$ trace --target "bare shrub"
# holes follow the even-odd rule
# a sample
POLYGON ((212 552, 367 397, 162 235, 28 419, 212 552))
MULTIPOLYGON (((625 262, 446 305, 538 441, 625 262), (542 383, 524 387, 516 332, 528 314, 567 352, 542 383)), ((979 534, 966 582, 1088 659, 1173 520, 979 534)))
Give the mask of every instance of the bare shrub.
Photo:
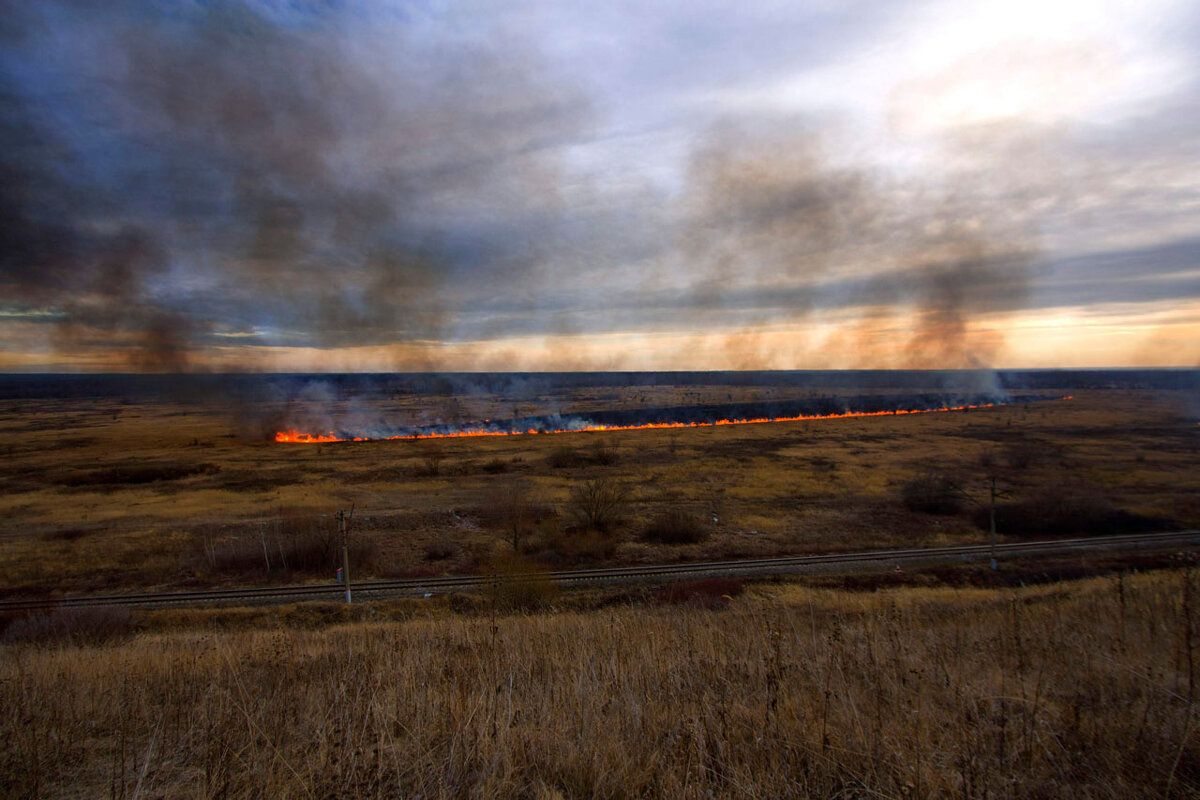
POLYGON ((608 466, 616 463, 619 459, 619 455, 617 450, 613 443, 609 441, 598 439, 592 443, 588 453, 588 459, 592 464, 604 466, 608 466))
POLYGON ((619 461, 619 454, 615 446, 610 442, 598 438, 585 449, 580 449, 567 445, 561 445, 554 448, 547 457, 547 463, 552 467, 559 469, 589 466, 611 466, 619 461))
MULTIPOLYGON (((288 540, 284 545, 285 562, 290 570, 304 573, 322 575, 336 571, 342 560, 341 543, 336 527, 314 527, 288 540)), ((373 569, 378 549, 373 540, 351 534, 348 543, 348 552, 353 574, 361 575, 365 571, 373 569)))
POLYGON ((492 586, 492 599, 498 609, 509 612, 532 612, 546 609, 560 596, 560 589, 549 577, 547 571, 533 562, 518 556, 512 555, 497 559, 493 564, 494 582, 492 586))
POLYGON ((592 531, 584 531, 570 535, 552 534, 539 537, 534 545, 527 548, 538 562, 558 568, 584 564, 604 563, 612 559, 621 543, 620 537, 607 533, 592 531))
POLYGON ((902 497, 904 504, 909 510, 932 514, 946 515, 957 514, 962 510, 964 498, 962 484, 958 477, 950 473, 942 472, 928 471, 908 481, 902 488, 902 497))
POLYGON ((487 515, 492 523, 500 529, 505 539, 511 546, 514 553, 520 553, 524 541, 530 534, 538 520, 547 513, 532 483, 524 479, 511 477, 498 481, 489 491, 487 497, 487 515))
POLYGON ((588 462, 582 453, 576 449, 568 445, 560 445, 551 450, 546 460, 549 465, 556 469, 570 468, 584 465, 588 462))
POLYGON ((13 621, 5 631, 3 639, 6 643, 34 644, 67 643, 81 645, 93 645, 127 637, 135 631, 135 624, 129 609, 118 606, 80 607, 59 607, 47 612, 37 612, 13 621))
MULTIPOLYGON (((266 572, 299 573, 323 576, 332 575, 341 563, 341 542, 334 517, 308 514, 285 514, 279 518, 266 523, 248 523, 242 526, 229 526, 197 531, 198 560, 218 574, 250 576, 266 572)), ((352 521, 348 546, 353 574, 375 570, 379 546, 368 536, 356 536, 352 521)))
POLYGON ((441 473, 441 466, 444 459, 444 453, 440 447, 434 446, 427 447, 422 458, 422 462, 419 474, 431 477, 438 477, 441 473))
POLYGON ((626 485, 612 478, 603 477, 588 480, 572 489, 570 497, 571 511, 583 528, 607 533, 621 520, 627 507, 630 492, 626 485))
POLYGON ((709 530, 702 520, 694 515, 679 509, 672 509, 657 514, 646 526, 640 535, 643 540, 666 544, 687 544, 700 542, 708 538, 709 530))
POLYGON ((440 536, 427 544, 424 549, 424 556, 427 561, 438 561, 447 559, 456 555, 459 549, 450 539, 444 536, 440 536))

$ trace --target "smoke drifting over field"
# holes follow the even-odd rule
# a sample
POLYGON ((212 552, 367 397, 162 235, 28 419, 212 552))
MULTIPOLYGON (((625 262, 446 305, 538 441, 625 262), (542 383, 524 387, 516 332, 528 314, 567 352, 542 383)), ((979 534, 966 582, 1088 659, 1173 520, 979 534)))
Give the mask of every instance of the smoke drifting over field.
POLYGON ((63 351, 107 340, 129 366, 178 369, 193 348, 235 345, 267 335, 276 343, 326 347, 438 339, 443 327, 443 294, 458 278, 498 283, 527 258, 521 229, 553 214, 558 170, 550 144, 577 131, 588 113, 586 101, 568 86, 550 83, 531 52, 507 40, 425 41, 420 30, 388 24, 388 36, 371 35, 366 20, 342 22, 326 9, 291 16, 243 3, 222 3, 165 14, 153 4, 123 4, 123 14, 87 3, 54 3, 15 10, 5 35, 11 48, 4 115, 4 279, 12 297, 29 310, 49 306, 57 344, 63 351), (490 219, 501 206, 507 218, 490 219))
POLYGON ((461 438, 657 429, 672 429, 903 415, 973 410, 1045 398, 1033 395, 1016 398, 983 395, 952 399, 937 395, 897 395, 893 394, 799 401, 775 401, 611 410, 579 414, 536 415, 505 419, 395 426, 381 422, 366 425, 343 422, 340 427, 288 428, 274 432, 275 442, 306 444, 384 440, 461 438))
POLYGON ((1065 128, 1026 118, 955 124, 930 134, 930 103, 954 74, 895 84, 885 144, 870 145, 853 109, 832 112, 814 100, 764 105, 761 85, 858 62, 814 43, 833 30, 848 44, 906 40, 887 13, 849 37, 854 10, 834 19, 747 8, 727 31, 733 9, 715 5, 698 28, 681 27, 664 11, 644 12, 647 29, 669 32, 654 49, 603 32, 628 28, 621 13, 568 22, 550 5, 503 13, 456 2, 435 10, 384 4, 282 5, 241 0, 180 6, 53 0, 5 9, 0 60, 0 367, 167 371, 251 369, 501 369, 881 367, 956 368, 1035 358, 1013 352, 1005 332, 1024 316, 1121 303, 1125 320, 1175 300, 1172 314, 1152 319, 1153 336, 1122 349, 1152 362, 1195 326, 1197 229, 1173 211, 1200 194, 1190 172, 1177 170, 1169 198, 1147 164, 1189 163, 1186 147, 1115 126, 1065 128), (723 78, 695 63, 693 36, 731 68, 723 78), (1104 242, 1087 236, 1124 208, 1127 221, 1107 226, 1104 242))
MULTIPOLYGON (((852 309, 867 319, 885 317, 899 309, 911 310, 913 322, 897 331, 888 363, 905 368, 964 368, 991 359, 996 343, 972 337, 971 320, 976 314, 1013 312, 1022 309, 1029 295, 1030 263, 1038 244, 1019 208, 1011 210, 981 197, 923 194, 917 186, 890 186, 860 169, 833 166, 822 142, 810 133, 794 139, 756 132, 721 130, 695 158, 691 168, 691 216, 683 234, 690 259, 709 269, 689 307, 726 308, 741 301, 743 311, 774 313, 786 319, 822 310, 852 309)), ((877 357, 879 347, 857 341, 857 347, 877 357)))

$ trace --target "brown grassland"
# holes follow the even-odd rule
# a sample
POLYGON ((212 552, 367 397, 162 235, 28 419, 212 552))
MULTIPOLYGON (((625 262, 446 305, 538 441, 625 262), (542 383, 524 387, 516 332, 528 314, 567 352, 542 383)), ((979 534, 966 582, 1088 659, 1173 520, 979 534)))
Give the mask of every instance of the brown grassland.
MULTIPOLYGON (((577 564, 599 565, 983 541, 990 481, 1002 490, 997 518, 1004 538, 1200 527, 1200 427, 1171 392, 1078 391, 1075 398, 969 412, 665 431, 300 446, 266 442, 258 421, 272 415, 182 401, 147 406, 92 399, 2 404, 0 593, 10 596, 332 578, 332 513, 352 506, 355 577, 481 572, 502 576, 484 593, 363 604, 159 610, 68 609, 0 620, 0 797, 843 798, 1200 797, 1200 571, 1194 554, 1086 555, 1039 562, 834 575, 749 584, 726 579, 569 593, 519 574, 577 564)), ((574 407, 642 402, 625 390, 572 397, 574 407)), ((476 397, 470 415, 486 415, 500 400, 476 397)), ((702 390, 655 402, 709 402, 702 390)))
MULTIPOLYGON (((356 578, 479 572, 513 545, 545 568, 795 553, 979 541, 990 470, 998 473, 1010 513, 1001 516, 1001 535, 1111 532, 1118 529, 1200 527, 1200 429, 1167 392, 1079 391, 1075 399, 966 412, 693 429, 289 446, 264 440, 261 420, 272 418, 272 408, 234 409, 182 400, 156 405, 130 405, 111 400, 5 401, 0 407, 4 459, 0 460, 0 596, 267 581, 330 580, 334 510, 356 508, 352 526, 356 578), (937 515, 901 502, 906 484, 933 473, 953 477, 956 508, 937 515), (610 518, 598 521, 581 513, 581 490, 597 480, 620 494, 610 518), (1037 504, 1058 503, 1060 519, 1073 507, 1095 517, 1095 531, 1029 527, 1047 514, 1037 504)), ((644 400, 642 389, 571 397, 571 408, 628 405, 644 400)), ((650 398, 659 402, 708 402, 728 386, 650 398)), ((465 414, 496 412, 499 399, 482 397, 465 414)))
POLYGON ((530 797, 946 797, 1193 797, 1200 793, 1196 657, 1200 574, 1183 568, 1016 589, 904 588, 862 593, 789 584, 762 584, 718 603, 626 603, 584 612, 489 615, 455 612, 442 605, 393 604, 377 613, 411 617, 313 628, 280 623, 297 610, 276 611, 273 624, 220 632, 203 621, 210 612, 156 612, 143 618, 144 631, 102 644, 6 645, 0 663, 0 784, 6 797, 530 797))

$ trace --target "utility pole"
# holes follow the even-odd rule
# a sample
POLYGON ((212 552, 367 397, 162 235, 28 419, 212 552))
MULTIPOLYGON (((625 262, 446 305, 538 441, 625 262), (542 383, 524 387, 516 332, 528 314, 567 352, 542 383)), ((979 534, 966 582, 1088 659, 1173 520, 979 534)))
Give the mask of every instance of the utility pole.
POLYGON ((342 569, 345 588, 345 599, 347 604, 352 603, 352 598, 348 546, 347 519, 346 513, 342 510, 338 510, 337 516, 342 552, 342 569))
POLYGON ((990 564, 993 571, 997 571, 996 550, 996 526, 995 511, 997 491, 996 490, 996 475, 990 476, 990 505, 989 509, 990 523, 990 564))

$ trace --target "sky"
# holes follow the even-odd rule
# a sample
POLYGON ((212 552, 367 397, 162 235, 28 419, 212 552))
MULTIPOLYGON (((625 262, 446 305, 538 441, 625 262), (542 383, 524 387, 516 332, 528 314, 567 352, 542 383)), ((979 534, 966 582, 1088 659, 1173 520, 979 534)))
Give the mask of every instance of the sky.
POLYGON ((0 0, 0 371, 485 371, 1200 366, 1200 8, 1189 2, 901 0, 531 3, 237 0, 0 0))

